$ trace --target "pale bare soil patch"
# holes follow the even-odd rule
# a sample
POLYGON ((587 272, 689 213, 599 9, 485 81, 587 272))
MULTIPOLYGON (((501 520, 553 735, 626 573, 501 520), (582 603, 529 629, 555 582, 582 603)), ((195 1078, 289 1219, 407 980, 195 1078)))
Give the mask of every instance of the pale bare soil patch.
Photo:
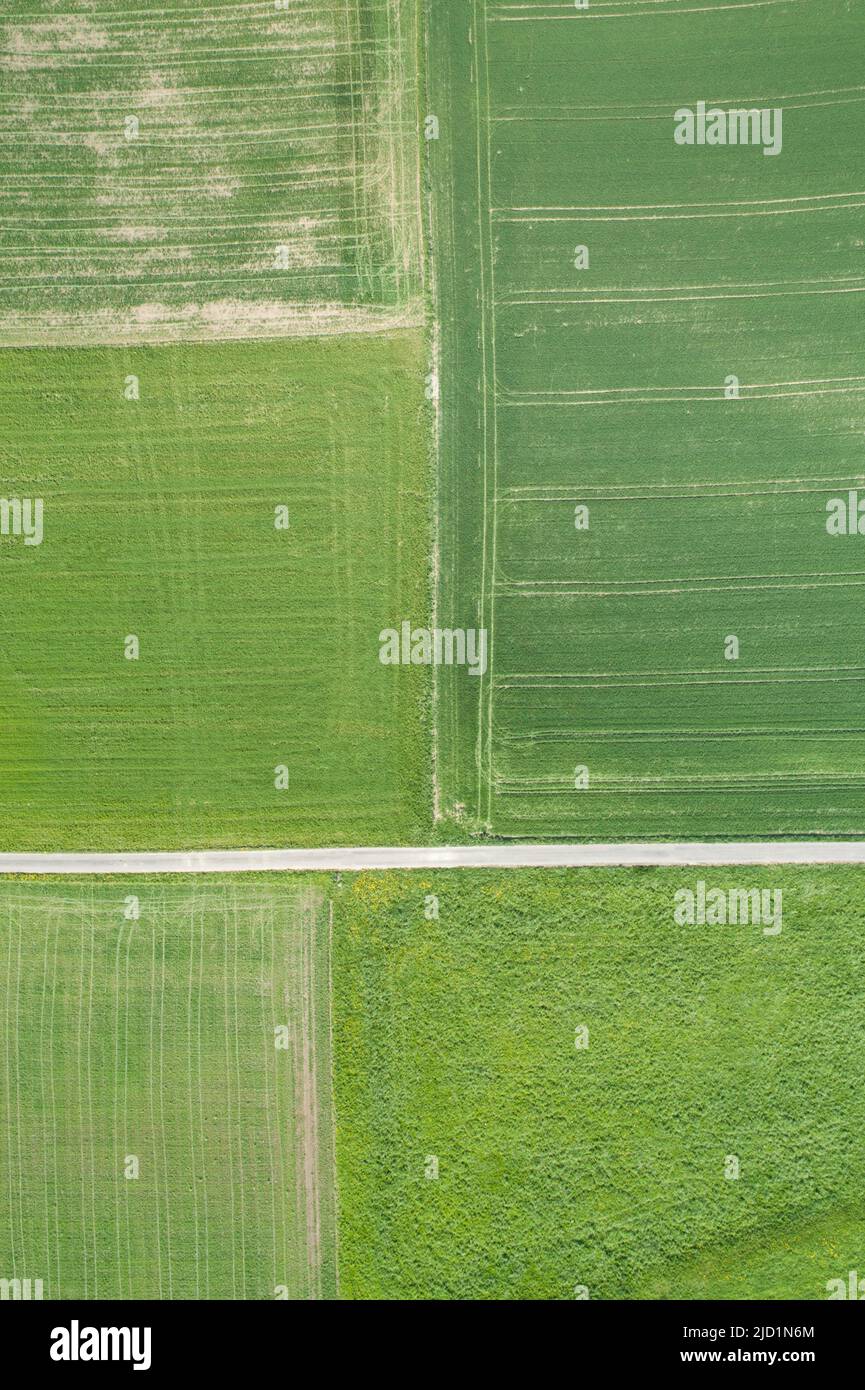
POLYGON ((142 304, 128 311, 99 310, 83 319, 74 314, 8 315, 3 324, 3 335, 6 346, 48 346, 76 342, 82 345, 131 346, 138 344, 168 344, 181 341, 196 342, 369 333, 382 333, 421 326, 424 320, 423 304, 419 300, 396 309, 336 305, 292 305, 280 301, 254 302, 224 300, 179 308, 159 303, 142 304))

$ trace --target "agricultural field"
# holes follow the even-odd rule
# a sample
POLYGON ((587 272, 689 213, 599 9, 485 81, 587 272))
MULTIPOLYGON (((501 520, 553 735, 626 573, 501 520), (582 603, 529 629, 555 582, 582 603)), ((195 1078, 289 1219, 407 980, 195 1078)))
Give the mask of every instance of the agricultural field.
POLYGON ((43 499, 41 544, 11 530, 0 537, 2 675, 0 679, 0 850, 30 851, 152 849, 417 842, 428 832, 430 792, 427 672, 385 667, 379 663, 379 630, 428 609, 428 457, 423 390, 425 351, 421 332, 408 331, 266 343, 0 351, 0 471, 4 498, 43 499))
POLYGON ((588 7, 528 0, 444 0, 427 8, 428 103, 441 125, 426 154, 440 321, 439 622, 489 630, 489 669, 480 681, 453 667, 438 679, 437 801, 443 834, 484 833, 503 838, 626 839, 837 837, 865 835, 863 563, 856 520, 865 492, 865 377, 862 365, 865 215, 865 97, 858 58, 865 26, 862 1, 678 4, 591 0, 588 7), (768 112, 772 134, 758 146, 676 143, 674 112, 700 104, 768 112))
POLYGON ((30 0, 0 24, 4 150, 0 171, 0 548, 4 674, 0 681, 0 850, 74 850, 418 841, 430 832, 429 684, 422 670, 388 671, 379 662, 379 632, 408 618, 422 622, 430 609, 430 439, 418 178, 419 13, 414 0, 346 0, 323 9, 303 1, 130 9, 113 0, 67 15, 30 0), (42 508, 38 536, 27 531, 28 508, 42 508))
POLYGON ((323 7, 308 0, 231 0, 194 7, 179 0, 150 9, 107 0, 63 12, 45 0, 16 0, 13 14, 0 17, 0 130, 0 344, 143 343, 342 332, 419 324, 421 300, 417 141, 418 8, 414 0, 337 0, 323 7))
POLYGON ((593 870, 364 874, 347 879, 333 896, 334 1051, 342 1297, 366 1299, 826 1299, 828 1283, 862 1267, 865 1229, 859 1198, 865 1178, 865 1107, 857 1063, 865 1038, 860 985, 865 870, 802 868, 766 870, 593 870), (677 917, 684 889, 699 899, 701 879, 711 906, 714 892, 760 889, 760 913, 677 917))
POLYGON ((150 879, 4 880, 0 884, 0 1015, 4 1037, 0 1116, 3 1180, 0 1184, 0 1270, 5 1279, 41 1280, 44 1299, 255 1299, 332 1297, 336 1286, 330 1055, 328 911, 319 885, 310 880, 150 879))
POLYGON ((19 0, 0 28, 0 853, 177 850, 182 876, 0 878, 0 1294, 38 1280, 45 1299, 818 1299, 865 1264, 861 969, 865 868, 430 871, 186 876, 195 851, 513 841, 865 839, 865 367, 865 89, 860 76, 865 0, 233 0, 81 1, 19 0))
MULTIPOLYGON (((828 1282, 861 1267, 865 1225, 856 1204, 865 1174, 862 1095, 854 1060, 865 1041, 857 988, 863 870, 753 870, 739 886, 772 894, 773 914, 738 925, 681 925, 674 912, 682 888, 699 891, 696 870, 554 871, 47 879, 0 880, 0 1146, 0 1276, 43 1281, 44 1298, 632 1299, 826 1298, 828 1282)), ((706 871, 706 893, 733 888, 729 871, 706 871)))

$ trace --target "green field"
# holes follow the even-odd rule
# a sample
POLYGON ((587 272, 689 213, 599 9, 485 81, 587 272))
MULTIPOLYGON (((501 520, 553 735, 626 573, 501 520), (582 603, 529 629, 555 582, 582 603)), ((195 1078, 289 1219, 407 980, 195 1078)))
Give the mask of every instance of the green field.
POLYGON ((263 1299, 333 1297, 336 1285, 330 1057, 328 915, 320 888, 311 880, 150 879, 0 881, 0 1017, 4 1036, 0 1102, 0 1274, 7 1279, 42 1279, 44 1299, 263 1299), (127 919, 130 895, 138 895, 139 918, 127 919), (276 1029, 283 1027, 287 1046, 276 1048, 276 1029))
POLYGON ((0 885, 0 1172, 0 1278, 43 1280, 44 1298, 652 1299, 826 1299, 828 1283, 862 1267, 865 1230, 857 1199, 865 1176, 864 1106, 856 1060, 865 1042, 858 978, 865 870, 518 871, 289 876, 4 879, 0 885), (707 887, 781 890, 780 933, 761 925, 679 925, 674 917, 677 890, 707 887))
POLYGON ((580 839, 853 836, 865 833, 861 537, 828 535, 826 503, 865 485, 862 345, 865 113, 858 58, 865 26, 862 0, 760 4, 572 3, 441 2, 428 7, 429 104, 441 117, 441 138, 427 154, 441 320, 440 613, 445 623, 490 630, 491 670, 481 683, 443 671, 439 694, 438 797, 447 825, 509 837, 580 839), (672 113, 699 103, 783 110, 782 151, 767 158, 759 147, 677 146, 672 113), (729 376, 739 378, 739 398, 724 395, 729 376), (578 507, 588 508, 588 527, 575 528, 578 507))
POLYGON ((430 442, 418 183, 418 9, 413 0, 344 0, 324 9, 299 1, 132 10, 112 0, 89 12, 62 16, 40 0, 29 0, 0 25, 1 123, 6 136, 0 176, 0 559, 4 598, 0 629, 0 849, 50 851, 419 841, 429 834, 432 783, 427 673, 381 667, 378 633, 404 619, 423 622, 430 606, 430 442), (37 498, 45 509, 42 544, 27 545, 6 513, 37 498))
POLYGON ((107 850, 419 841, 428 830, 430 785, 426 671, 380 665, 378 631, 428 608, 428 462, 423 395, 424 345, 419 331, 300 341, 125 349, 11 350, 0 353, 0 469, 5 497, 44 498, 44 539, 31 547, 13 534, 0 537, 2 674, 0 683, 0 848, 7 850, 107 850), (276 507, 288 507, 288 530, 275 529, 276 507), (128 636, 139 638, 138 660, 125 659, 128 636), (139 400, 124 397, 129 376, 138 378, 139 400), (288 770, 288 788, 274 785, 280 766, 288 770))
POLYGON ((44 0, 17 0, 12 16, 0 18, 0 128, 0 343, 108 343, 285 336, 420 322, 421 281, 417 152, 417 5, 414 0, 337 0, 326 6, 291 0, 280 9, 270 0, 189 5, 178 0, 147 10, 111 0, 63 14, 44 0))
POLYGON ((581 1285, 592 1299, 673 1298, 826 1299, 826 1283, 864 1265, 865 1233, 859 1198, 865 1176, 865 1107, 857 1063, 865 1038, 859 983, 865 870, 788 869, 468 872, 358 875, 334 895, 334 1044, 342 1297, 383 1299, 569 1299, 581 1285), (711 888, 781 889, 781 932, 770 936, 756 925, 677 925, 674 894, 703 878, 711 888), (429 894, 438 896, 438 919, 425 916, 429 894), (739 1178, 724 1176, 731 1156, 739 1160, 739 1178), (588 1028, 588 1047, 576 1048, 576 1029, 588 1028), (426 1177, 432 1157, 438 1160, 438 1180, 426 1177))
MULTIPOLYGON (((109 0, 17 0, 0 31, 0 853, 409 845, 477 839, 569 841, 865 837, 865 370, 862 357, 865 280, 865 0, 506 0, 163 0, 148 10, 109 0), (700 104, 783 114, 779 151, 675 143, 675 111, 700 104), (381 662, 383 631, 426 626, 488 634, 484 671, 381 662), (831 534, 827 506, 859 515, 863 534, 831 534)), ((45 1299, 825 1299, 829 1283, 865 1269, 862 945, 865 868, 776 868, 0 878, 0 1283, 40 1280, 45 1299), (677 891, 780 891, 784 924, 686 925, 675 919, 677 891)))

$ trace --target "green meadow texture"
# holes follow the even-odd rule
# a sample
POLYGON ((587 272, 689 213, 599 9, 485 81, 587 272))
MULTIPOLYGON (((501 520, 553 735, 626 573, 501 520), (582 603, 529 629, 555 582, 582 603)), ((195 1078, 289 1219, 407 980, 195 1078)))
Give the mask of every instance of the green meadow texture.
POLYGON ((857 1197, 865 1180, 865 1110, 857 1060, 865 1039, 860 983, 864 872, 860 869, 691 870, 677 869, 364 874, 346 880, 334 899, 334 1039, 342 1296, 367 1299, 826 1299, 828 1282, 862 1268, 865 1228, 857 1197), (696 890, 701 877, 709 889, 756 888, 781 891, 781 932, 765 932, 762 920, 736 925, 679 925, 673 917, 678 889, 696 890))
POLYGON ((330 1064, 328 915, 320 885, 308 879, 152 878, 0 880, 0 1017, 3 1033, 0 1097, 0 1269, 5 1280, 41 1280, 43 1299, 299 1299, 333 1297, 337 1283, 330 1064))
POLYGON ((827 532, 827 504, 865 495, 862 345, 865 111, 859 66, 865 19, 860 0, 762 3, 553 3, 441 0, 426 11, 430 106, 441 116, 441 138, 426 150, 441 319, 440 611, 447 623, 490 629, 491 667, 481 682, 442 672, 437 770, 440 812, 449 829, 514 838, 594 839, 855 836, 865 832, 862 537, 827 532), (677 145, 675 111, 708 107, 782 110, 782 142, 776 155, 755 146, 677 145))
POLYGON ((419 331, 386 335, 128 349, 8 350, 0 354, 0 471, 6 496, 44 499, 44 537, 38 546, 12 534, 0 536, 3 603, 0 618, 0 849, 33 851, 418 842, 429 822, 427 672, 379 664, 379 630, 428 610, 428 462, 423 394, 424 346, 419 331), (126 659, 128 637, 138 638, 138 659, 126 659))

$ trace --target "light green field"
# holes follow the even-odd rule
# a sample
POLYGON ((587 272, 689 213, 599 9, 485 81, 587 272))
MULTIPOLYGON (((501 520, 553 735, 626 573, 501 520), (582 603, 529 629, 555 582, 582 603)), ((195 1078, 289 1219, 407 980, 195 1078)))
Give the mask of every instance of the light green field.
POLYGON ((857 1063, 865 1038, 859 981, 865 872, 860 869, 695 870, 368 874, 353 878, 334 896, 334 1028, 341 1288, 344 1298, 569 1299, 581 1285, 592 1299, 825 1299, 827 1282, 864 1266, 865 1228, 858 1199, 865 1176, 865 1108, 857 1063), (683 926, 674 922, 675 893, 704 878, 709 888, 781 889, 781 933, 766 936, 761 925, 683 926), (438 920, 425 916, 429 894, 438 896, 438 920), (576 1048, 577 1028, 588 1028, 588 1047, 576 1048), (725 1177, 731 1156, 739 1160, 739 1178, 725 1177), (439 1178, 425 1176, 435 1157, 439 1178))
POLYGON ((421 276, 417 186, 417 6, 414 0, 334 0, 326 6, 294 0, 278 10, 272 0, 240 4, 233 0, 192 7, 176 0, 149 10, 110 0, 63 14, 45 0, 17 0, 12 16, 0 16, 0 123, 3 135, 0 180, 0 342, 67 344, 286 336, 419 321, 421 276))
POLYGON ((442 323, 441 552, 440 613, 448 624, 489 628, 491 668, 483 682, 441 673, 438 766, 442 813, 458 826, 508 837, 583 839, 853 836, 865 832, 862 537, 827 535, 827 502, 865 485, 862 344, 865 110, 857 57, 865 31, 862 0, 731 5, 510 3, 444 1, 428 8, 429 103, 441 117, 442 138, 427 151, 442 323), (702 100, 711 105, 783 109, 783 149, 769 158, 758 148, 675 145, 673 112, 702 100), (739 377, 740 399, 725 399, 725 380, 739 377), (588 508, 588 530, 574 528, 579 506, 588 508), (738 660, 724 655, 730 635, 739 638, 738 660), (588 769, 588 787, 574 785, 577 768, 588 769), (578 247, 587 247, 588 267, 576 269, 578 247))
POLYGON ((44 499, 44 540, 33 547, 14 535, 0 537, 2 675, 0 679, 0 849, 25 851, 418 842, 428 830, 430 782, 426 671, 380 665, 378 632, 428 609, 428 460, 423 390, 424 346, 419 332, 274 343, 101 350, 7 350, 0 354, 0 496, 44 499), (275 530, 276 507, 288 507, 289 530, 275 530), (137 376, 141 399, 125 400, 125 382, 137 376), (139 638, 139 659, 125 659, 127 636, 139 638), (279 767, 288 769, 288 789, 274 786, 279 767))
POLYGON ((7 880, 0 882, 0 1020, 4 1037, 0 1094, 0 1271, 5 1279, 42 1279, 44 1299, 255 1299, 329 1297, 336 1292, 328 984, 328 918, 320 886, 308 880, 167 879, 7 880), (139 896, 139 920, 124 919, 131 893, 139 896), (276 1047, 276 1029, 284 1025, 287 1048, 276 1047))

